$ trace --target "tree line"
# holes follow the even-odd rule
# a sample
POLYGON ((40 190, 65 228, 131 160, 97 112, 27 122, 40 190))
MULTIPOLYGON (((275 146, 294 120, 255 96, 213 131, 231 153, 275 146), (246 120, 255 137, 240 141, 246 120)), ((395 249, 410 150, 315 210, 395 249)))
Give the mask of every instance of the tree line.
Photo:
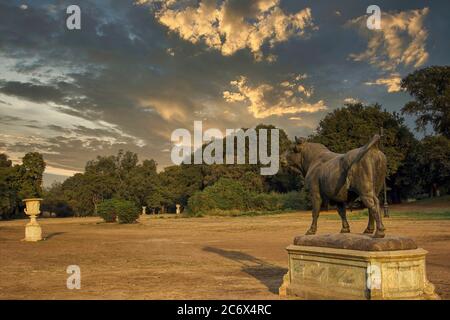
POLYGON ((29 152, 22 159, 22 164, 18 165, 13 165, 6 154, 0 154, 0 215, 2 219, 7 219, 12 217, 21 215, 23 206, 22 200, 26 198, 34 198, 41 197, 43 193, 42 186, 42 178, 45 167, 45 163, 42 155, 35 152, 29 152))
MULTIPOLYGON (((20 212, 21 200, 25 197, 44 196, 43 210, 54 212, 59 216, 74 216, 96 215, 99 204, 108 199, 120 199, 131 202, 137 207, 146 206, 149 213, 175 212, 175 204, 180 204, 192 213, 210 210, 270 210, 297 209, 308 204, 308 198, 303 189, 303 178, 282 167, 275 176, 260 176, 259 171, 260 165, 188 165, 170 166, 157 173, 157 163, 153 160, 139 161, 137 154, 127 151, 120 151, 117 155, 100 156, 86 163, 85 171, 69 178, 62 183, 56 183, 46 190, 42 190, 41 185, 45 164, 40 153, 30 153, 24 156, 22 164, 13 166, 6 155, 0 154, 0 212, 3 218, 8 218, 20 212)), ((346 104, 325 116, 308 140, 324 144, 332 151, 342 153, 365 144, 372 136, 383 128, 383 149, 388 161, 388 201, 396 203, 411 197, 435 196, 450 193, 450 66, 424 68, 414 72, 403 79, 401 83, 402 89, 410 93, 412 100, 405 105, 400 113, 385 111, 380 104, 365 105, 361 103, 346 104), (418 139, 405 123, 404 114, 416 116, 416 130, 424 132, 432 127, 434 134, 418 139)), ((280 129, 280 154, 289 148, 291 142, 284 130, 280 129)), ((274 125, 257 125, 256 130, 274 128, 274 125)))

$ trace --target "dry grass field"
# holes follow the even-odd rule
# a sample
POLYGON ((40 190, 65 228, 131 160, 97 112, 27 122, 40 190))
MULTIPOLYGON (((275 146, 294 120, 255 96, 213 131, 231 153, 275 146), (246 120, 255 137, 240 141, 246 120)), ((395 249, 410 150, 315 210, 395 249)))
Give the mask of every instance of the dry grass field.
MULTIPOLYGON (((22 241, 26 220, 5 221, 0 223, 0 299, 278 299, 278 288, 287 267, 287 256, 285 249, 296 235, 304 233, 310 222, 309 211, 261 216, 184 218, 144 216, 136 225, 103 224, 99 218, 85 218, 45 219, 40 220, 46 240, 38 243, 27 243, 22 241), (81 290, 66 289, 67 266, 75 264, 81 267, 81 290)), ((445 299, 450 299, 450 219, 434 218, 433 211, 450 208, 449 202, 397 206, 392 209, 397 212, 423 212, 424 217, 417 219, 415 214, 410 218, 401 216, 384 219, 388 234, 397 234, 414 237, 419 245, 429 251, 427 266, 428 278, 436 285, 438 294, 445 299)), ((322 214, 319 223, 319 233, 339 232, 341 222, 335 219, 337 213, 329 211, 322 214)), ((353 213, 355 218, 350 221, 352 232, 362 232, 366 224, 366 219, 356 219, 359 213, 353 213)))

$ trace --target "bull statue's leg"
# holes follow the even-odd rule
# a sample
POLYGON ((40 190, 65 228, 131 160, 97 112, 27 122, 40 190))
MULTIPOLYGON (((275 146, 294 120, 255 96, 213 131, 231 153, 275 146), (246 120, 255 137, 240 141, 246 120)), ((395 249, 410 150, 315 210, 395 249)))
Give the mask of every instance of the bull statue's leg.
POLYGON ((374 196, 373 198, 375 203, 375 207, 377 211, 377 216, 374 216, 377 223, 377 229, 375 234, 374 237, 384 238, 385 234, 385 228, 382 220, 382 216, 383 216, 381 212, 380 202, 377 196, 374 196), (378 220, 377 221, 376 219, 378 216, 378 220))
POLYGON ((341 218, 342 222, 342 228, 340 232, 343 233, 350 233, 350 228, 349 224, 347 220, 346 213, 346 207, 345 203, 338 203, 337 206, 338 212, 341 218))
POLYGON ((368 221, 368 225, 364 232, 364 234, 373 234, 374 230, 374 218, 372 213, 369 209, 368 211, 369 211, 368 217, 369 215, 368 221))
POLYGON ((312 235, 316 233, 317 229, 317 223, 320 211, 322 200, 320 196, 319 192, 311 192, 312 208, 312 222, 311 226, 307 232, 306 231, 306 235, 312 235))
POLYGON ((380 212, 379 203, 378 199, 372 194, 374 193, 370 193, 370 194, 362 196, 361 195, 361 199, 368 209, 369 211, 369 215, 373 215, 373 217, 376 223, 376 231, 374 235, 375 238, 383 238, 385 235, 384 231, 385 231, 380 212))

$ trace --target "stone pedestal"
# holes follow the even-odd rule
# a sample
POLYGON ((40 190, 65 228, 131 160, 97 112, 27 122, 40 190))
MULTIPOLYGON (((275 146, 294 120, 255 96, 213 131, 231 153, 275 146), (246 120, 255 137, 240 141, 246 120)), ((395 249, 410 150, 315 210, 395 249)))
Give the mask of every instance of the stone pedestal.
POLYGON ((30 222, 26 225, 25 232, 25 241, 29 241, 33 242, 42 240, 42 231, 41 226, 37 223, 36 218, 37 217, 32 217, 30 222))
POLYGON ((289 258, 289 269, 280 288, 280 295, 308 299, 379 299, 383 300, 394 299, 440 299, 434 291, 434 286, 427 280, 425 260, 427 251, 417 247, 412 239, 397 237, 388 237, 381 239, 375 239, 370 236, 353 234, 339 234, 335 235, 302 236, 295 238, 294 244, 287 247, 289 258))

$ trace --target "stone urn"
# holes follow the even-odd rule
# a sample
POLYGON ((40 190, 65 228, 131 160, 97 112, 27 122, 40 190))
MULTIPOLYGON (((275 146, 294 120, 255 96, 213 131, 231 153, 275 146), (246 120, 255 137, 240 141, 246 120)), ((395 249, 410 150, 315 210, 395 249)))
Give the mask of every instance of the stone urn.
POLYGON ((38 198, 29 198, 22 201, 25 202, 26 207, 24 211, 30 218, 30 222, 26 225, 25 232, 25 241, 30 241, 34 242, 42 240, 42 232, 41 227, 38 223, 36 218, 40 213, 40 202, 44 199, 38 198))

